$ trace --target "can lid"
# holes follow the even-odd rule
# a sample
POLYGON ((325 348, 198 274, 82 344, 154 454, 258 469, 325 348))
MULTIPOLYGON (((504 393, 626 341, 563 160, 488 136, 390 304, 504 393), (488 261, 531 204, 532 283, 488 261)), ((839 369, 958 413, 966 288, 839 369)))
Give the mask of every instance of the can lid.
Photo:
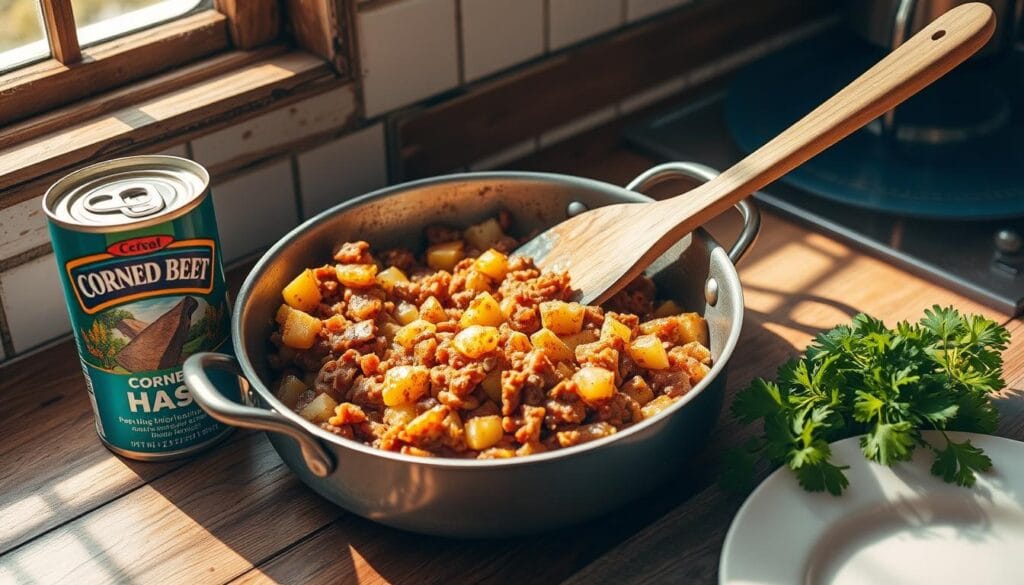
POLYGON ((43 203, 44 210, 52 221, 79 231, 105 232, 136 228, 162 222, 184 214, 199 203, 205 193, 209 180, 208 172, 194 161, 172 156, 151 155, 127 157, 101 162, 76 171, 57 181, 46 193, 43 203))

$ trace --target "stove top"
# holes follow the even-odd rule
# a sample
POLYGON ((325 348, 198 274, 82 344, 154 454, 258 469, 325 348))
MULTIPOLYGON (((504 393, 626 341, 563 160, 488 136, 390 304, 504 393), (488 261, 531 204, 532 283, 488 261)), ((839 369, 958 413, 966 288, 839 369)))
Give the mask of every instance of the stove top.
MULTIPOLYGON (((786 183, 785 179, 770 185, 756 197, 763 205, 807 224, 817 231, 827 233, 866 249, 881 257, 1006 312, 1017 314, 1024 308, 1024 218, 992 219, 969 221, 895 215, 863 206, 841 203, 786 183)), ((726 95, 722 92, 646 120, 627 130, 626 138, 629 143, 647 152, 666 159, 698 162, 723 170, 737 161, 745 154, 731 136, 726 120, 726 95)))

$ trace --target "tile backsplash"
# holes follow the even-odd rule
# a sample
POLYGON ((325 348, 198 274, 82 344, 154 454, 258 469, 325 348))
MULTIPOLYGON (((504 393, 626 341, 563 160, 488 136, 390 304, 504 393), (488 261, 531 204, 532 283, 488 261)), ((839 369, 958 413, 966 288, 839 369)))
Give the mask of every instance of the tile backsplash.
MULTIPOLYGON (((338 203, 404 179, 399 159, 404 151, 394 124, 446 99, 453 102, 524 72, 588 49, 593 39, 612 38, 624 27, 643 27, 674 10, 683 10, 704 0, 345 0, 353 3, 354 63, 358 65, 359 79, 197 136, 187 142, 140 149, 139 154, 157 152, 192 158, 212 169, 215 207, 226 261, 229 265, 256 254, 303 220, 338 203)), ((69 333, 69 324, 39 193, 21 194, 16 202, 0 202, 0 362, 69 333)), ((627 97, 581 111, 570 112, 558 123, 528 131, 533 135, 523 141, 516 137, 478 154, 479 160, 462 160, 454 170, 497 170, 534 152, 673 95, 724 67, 734 67, 763 53, 765 46, 739 47, 744 49, 728 63, 709 63, 685 75, 666 78, 627 97)), ((524 108, 544 108, 539 96, 524 108)), ((460 127, 449 125, 456 141, 460 127)))

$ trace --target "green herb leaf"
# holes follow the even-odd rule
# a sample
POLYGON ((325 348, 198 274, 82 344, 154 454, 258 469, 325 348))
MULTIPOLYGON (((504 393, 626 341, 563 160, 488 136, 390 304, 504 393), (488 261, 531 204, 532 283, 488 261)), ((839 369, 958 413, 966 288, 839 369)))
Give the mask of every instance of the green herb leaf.
MULTIPOLYGON (((729 457, 726 468, 731 475, 751 477, 758 459, 774 466, 787 465, 806 489, 840 494, 847 484, 844 473, 830 461, 829 442, 862 434, 861 447, 867 458, 886 465, 911 459, 917 446, 926 445, 921 430, 961 430, 991 434, 998 425, 998 413, 991 402, 991 394, 1004 386, 1001 355, 1011 339, 1005 328, 981 315, 963 315, 952 307, 933 306, 918 323, 900 322, 893 329, 869 315, 858 315, 849 323, 818 334, 802 356, 779 366, 776 382, 758 379, 738 394, 731 408, 734 417, 745 424, 763 421, 763 433, 743 449, 744 458, 729 457)), ((939 451, 932 472, 948 481, 971 486, 977 473, 992 465, 986 456, 968 443, 948 443, 939 451)))
POLYGON ((961 486, 970 487, 974 485, 976 481, 975 472, 981 472, 989 470, 992 465, 991 459, 980 449, 971 445, 969 440, 962 443, 957 443, 947 439, 947 445, 945 449, 936 451, 937 456, 931 468, 932 473, 943 478, 946 482, 955 483, 961 486))

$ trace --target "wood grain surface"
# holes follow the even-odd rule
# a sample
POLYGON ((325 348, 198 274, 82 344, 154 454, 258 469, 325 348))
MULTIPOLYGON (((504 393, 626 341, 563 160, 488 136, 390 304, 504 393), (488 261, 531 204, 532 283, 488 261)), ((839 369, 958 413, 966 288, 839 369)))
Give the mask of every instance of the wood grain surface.
MULTIPOLYGON (((72 345, 68 342, 0 369, 0 393, 7 407, 0 409, 0 552, 0 583, 227 583, 616 583, 715 583, 722 539, 743 497, 722 492, 716 482, 721 452, 750 434, 723 414, 702 453, 665 485, 624 508, 585 524, 534 537, 486 541, 458 541, 424 537, 388 529, 333 507, 304 487, 284 466, 263 434, 240 431, 214 450, 190 460, 156 465, 125 461, 104 450, 93 433, 91 415, 72 345)), ((754 376, 770 375, 781 361, 799 352, 815 332, 847 320, 859 310, 888 320, 915 319, 931 304, 950 304, 1009 323, 1015 339, 1006 355, 1008 389, 998 403, 1004 414, 999 434, 1024 440, 1024 326, 941 287, 768 213, 761 237, 739 268, 746 294, 746 319, 739 347, 730 364, 727 399, 754 376)), ((600 130, 525 162, 531 168, 576 173, 623 184, 653 162, 619 147, 613 130, 600 130)), ((738 220, 731 213, 714 220, 710 229, 722 242, 729 242, 738 229, 738 220)), ((668 185, 665 193, 680 190, 680 185, 668 185)))

